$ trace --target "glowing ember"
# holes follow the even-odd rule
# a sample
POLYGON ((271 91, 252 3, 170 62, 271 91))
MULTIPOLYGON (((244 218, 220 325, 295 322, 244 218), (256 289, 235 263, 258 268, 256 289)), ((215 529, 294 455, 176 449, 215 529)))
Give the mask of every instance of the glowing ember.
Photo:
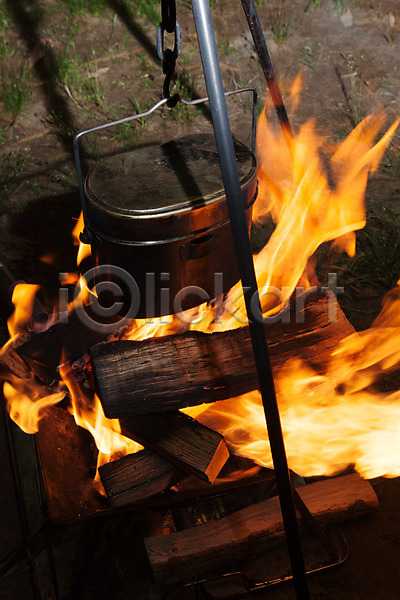
MULTIPOLYGON (((365 226, 364 197, 368 174, 374 173, 399 122, 395 122, 375 146, 374 141, 383 125, 383 115, 373 115, 364 120, 328 157, 328 143, 318 134, 313 121, 303 124, 294 140, 288 141, 280 129, 271 127, 264 109, 259 121, 257 140, 259 191, 253 214, 256 223, 271 215, 275 223, 275 229, 268 243, 254 259, 264 315, 274 314, 286 303, 298 285, 307 289, 315 280, 312 262, 313 253, 323 243, 330 240, 351 256, 355 250, 355 231, 365 226)), ((304 475, 334 474, 353 464, 364 477, 400 475, 400 392, 385 395, 371 392, 371 385, 378 374, 395 366, 400 360, 400 287, 386 296, 382 312, 368 331, 356 333, 343 340, 331 357, 324 376, 315 373, 307 366, 296 360, 282 366, 276 382, 284 434, 290 468, 304 475)), ((119 421, 106 419, 98 398, 84 392, 75 379, 73 370, 67 364, 60 366, 61 388, 48 393, 33 380, 7 382, 4 387, 11 417, 27 432, 36 432, 42 409, 58 402, 68 393, 70 400, 70 410, 79 426, 85 427, 93 436, 99 451, 98 465, 141 448, 138 444, 122 436, 119 421)), ((252 458, 257 464, 272 467, 263 413, 258 391, 241 397, 184 411, 222 433, 234 452, 252 458)), ((191 329, 209 333, 232 329, 247 324, 241 287, 238 283, 230 291, 225 299, 193 309, 183 314, 148 320, 134 320, 126 337, 136 340, 182 332, 191 329)), ((14 290, 15 313, 9 320, 10 335, 14 335, 30 321, 37 286, 18 286, 14 290)), ((90 251, 90 246, 79 243, 79 234, 83 228, 82 214, 74 230, 75 243, 80 245, 77 260, 78 266, 90 251)), ((95 293, 81 277, 80 284, 83 298, 95 293)), ((76 283, 79 277, 69 273, 63 283, 76 283)))

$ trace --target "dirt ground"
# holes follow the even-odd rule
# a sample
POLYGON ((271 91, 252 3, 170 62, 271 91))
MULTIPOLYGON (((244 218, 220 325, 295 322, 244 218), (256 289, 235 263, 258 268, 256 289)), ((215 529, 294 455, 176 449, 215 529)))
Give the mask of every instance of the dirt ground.
MULTIPOLYGON (((145 110, 161 98, 164 78, 155 47, 157 16, 150 11, 158 2, 143 3, 126 0, 0 0, 0 153, 0 260, 14 279, 43 285, 42 302, 47 307, 58 288, 58 273, 74 270, 75 253, 69 237, 80 211, 72 143, 73 135, 87 128, 145 110)), ((398 0, 259 0, 256 5, 294 130, 310 117, 316 119, 318 130, 338 142, 371 111, 385 110, 388 124, 400 115, 400 9, 398 0), (301 70, 304 84, 300 104, 295 114, 290 113, 289 91, 292 80, 301 70)), ((392 600, 399 598, 400 580, 400 479, 377 479, 372 482, 381 503, 377 516, 344 526, 349 548, 349 558, 343 565, 313 577, 310 583, 313 598, 392 600)), ((100 158, 152 141, 161 141, 189 132, 212 131, 208 112, 179 105, 176 109, 164 109, 134 125, 122 126, 86 138, 83 147, 85 171, 100 158)), ((239 0, 211 1, 211 5, 225 90, 252 85, 259 91, 261 109, 265 95, 265 83, 239 0)), ((367 231, 372 237, 382 231, 382 250, 394 248, 400 216, 400 144, 396 133, 376 176, 369 183, 367 193, 367 231)), ((379 309, 382 296, 400 276, 400 259, 380 264, 386 277, 358 273, 347 261, 335 264, 322 252, 321 274, 335 266, 346 288, 341 305, 356 329, 367 328, 379 309)), ((177 63, 176 90, 187 99, 206 95, 190 2, 177 0, 177 14, 183 33, 182 53, 177 63)), ((250 104, 247 98, 238 97, 228 102, 233 131, 240 140, 250 142, 250 104)), ((1 343, 7 339, 5 321, 11 309, 8 295, 0 297, 1 343)), ((276 587, 258 596, 276 600, 294 597, 289 587, 276 587)), ((132 595, 110 595, 106 598, 154 598, 131 590, 132 595)), ((359 250, 368 258, 368 247, 361 233, 359 250)), ((254 231, 254 243, 257 247, 266 230, 254 231)), ((11 589, 4 598, 11 600, 19 594, 11 589)), ((103 597, 97 588, 96 595, 86 597, 103 597)))

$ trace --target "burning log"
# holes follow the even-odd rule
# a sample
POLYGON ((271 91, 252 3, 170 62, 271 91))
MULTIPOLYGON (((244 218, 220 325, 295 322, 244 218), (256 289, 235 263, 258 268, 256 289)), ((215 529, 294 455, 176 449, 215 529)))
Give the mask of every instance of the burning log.
MULTIPOLYGON (((190 529, 167 535, 146 538, 145 543, 147 552, 155 579, 160 582, 168 583, 182 580, 182 573, 187 581, 193 576, 206 574, 214 570, 217 559, 219 570, 237 561, 241 562, 268 550, 275 541, 284 535, 283 522, 278 497, 274 497, 236 512, 218 521, 211 521, 190 529)), ((369 513, 378 506, 378 500, 370 483, 362 479, 356 474, 344 476, 314 483, 298 489, 299 494, 317 521, 322 524, 337 522, 369 513)))
POLYGON ((112 507, 122 506, 145 499, 163 491, 176 483, 184 477, 183 471, 190 472, 207 481, 213 482, 228 459, 229 452, 222 436, 187 416, 180 413, 166 414, 138 415, 133 419, 124 419, 121 424, 121 430, 123 434, 146 446, 146 449, 108 463, 99 468, 100 478, 108 496, 112 507))
POLYGON ((123 506, 132 502, 142 501, 165 490, 184 478, 186 474, 149 450, 143 450, 104 465, 99 469, 101 480, 109 498, 97 493, 93 485, 93 478, 95 473, 98 453, 91 435, 81 427, 76 426, 73 416, 59 406, 51 406, 46 409, 36 436, 36 441, 50 517, 55 522, 64 522, 74 519, 106 512, 112 507, 123 506))
POLYGON ((14 375, 22 379, 29 378, 31 375, 31 369, 23 359, 19 355, 16 349, 31 337, 31 334, 27 332, 22 333, 1 349, 0 358, 0 380, 6 380, 10 378, 10 375, 14 375))
MULTIPOLYGON (((123 434, 133 439, 164 459, 180 468, 212 483, 216 478, 229 457, 229 451, 222 435, 205 426, 188 416, 178 412, 171 413, 161 413, 146 415, 139 415, 131 419, 124 419, 121 424, 121 430, 123 434)), ((130 468, 134 470, 138 467, 134 464, 125 467, 126 471, 130 468)))
POLYGON ((42 417, 39 430, 36 435, 36 442, 46 496, 49 515, 53 522, 65 522, 78 518, 100 513, 109 509, 108 500, 104 497, 97 493, 93 485, 93 478, 96 470, 97 452, 92 436, 81 427, 77 427, 72 415, 59 406, 46 407, 45 413, 42 417))
MULTIPOLYGON (((84 324, 77 313, 69 313, 67 322, 58 322, 45 331, 36 334, 32 333, 27 341, 18 347, 17 351, 19 356, 29 365, 33 373, 44 383, 48 383, 53 380, 56 375, 58 366, 60 365, 62 352, 65 360, 71 362, 82 357, 88 350, 91 345, 99 342, 109 335, 109 331, 99 328, 92 328, 84 324)), ((118 325, 116 322, 116 330, 118 325)))
MULTIPOLYGON (((222 400, 237 396, 257 388, 258 383, 248 326, 220 333, 207 334, 199 332, 190 332, 142 341, 132 341, 124 340, 99 344, 91 348, 90 354, 98 392, 106 417, 113 418, 174 409, 222 400)), ((339 341, 355 331, 339 308, 335 297, 331 294, 324 297, 309 297, 303 309, 295 311, 291 305, 290 323, 267 323, 266 329, 273 369, 281 366, 287 359, 299 356, 322 373, 332 350, 336 347, 339 341)))
POLYGON ((119 507, 143 500, 162 492, 184 478, 185 474, 165 460, 145 449, 136 453, 127 455, 116 461, 107 463, 99 468, 100 478, 109 499, 111 507, 119 507))

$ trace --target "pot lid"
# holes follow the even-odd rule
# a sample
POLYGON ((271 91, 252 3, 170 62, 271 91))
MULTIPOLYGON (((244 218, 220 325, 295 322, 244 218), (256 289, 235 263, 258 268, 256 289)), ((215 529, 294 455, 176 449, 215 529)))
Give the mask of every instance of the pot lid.
MULTIPOLYGON (((92 169, 87 178, 85 187, 91 203, 109 214, 146 216, 197 209, 225 197, 225 193, 214 135, 210 134, 196 134, 185 136, 167 143, 143 147, 133 151, 107 158, 92 169)), ((251 151, 244 145, 234 139, 234 147, 241 186, 245 184, 255 176, 256 160, 251 151)))

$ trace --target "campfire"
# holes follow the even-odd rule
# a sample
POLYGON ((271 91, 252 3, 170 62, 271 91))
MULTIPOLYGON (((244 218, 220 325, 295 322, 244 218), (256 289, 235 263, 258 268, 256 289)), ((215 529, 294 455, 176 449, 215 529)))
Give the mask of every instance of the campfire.
MULTIPOLYGON (((230 453, 251 459, 256 465, 271 468, 272 464, 240 283, 210 301, 175 314, 117 322, 105 329, 88 327, 78 315, 97 301, 96 286, 82 274, 62 274, 59 305, 45 323, 37 316, 37 284, 16 284, 13 294, 14 313, 9 320, 10 339, 0 352, 5 395, 10 416, 25 433, 37 434, 39 454, 51 453, 49 439, 61 447, 49 432, 53 420, 65 434, 73 422, 90 433, 97 448, 97 466, 90 497, 95 509, 122 506, 149 498, 181 483, 188 473, 215 485, 230 453), (72 301, 69 291, 76 290, 72 301)), ((397 366, 399 358, 396 336, 400 289, 389 291, 383 302, 382 311, 368 331, 356 332, 342 313, 333 292, 339 292, 334 278, 322 289, 315 274, 314 255, 319 246, 328 241, 351 256, 355 254, 355 231, 365 227, 364 198, 368 175, 374 173, 400 121, 396 121, 376 143, 385 121, 382 114, 368 116, 343 142, 335 146, 319 134, 313 121, 303 124, 289 145, 281 129, 274 128, 266 105, 259 120, 257 137, 258 195, 253 208, 253 220, 257 224, 272 218, 276 227, 263 249, 254 257, 265 327, 269 342, 289 465, 292 470, 303 476, 337 475, 351 466, 364 478, 400 476, 396 449, 400 444, 398 392, 383 394, 373 388, 376 376, 397 366)), ((89 246, 78 241, 84 223, 81 216, 74 230, 78 267, 86 262, 89 246)), ((84 468, 86 477, 92 465, 84 468)))

